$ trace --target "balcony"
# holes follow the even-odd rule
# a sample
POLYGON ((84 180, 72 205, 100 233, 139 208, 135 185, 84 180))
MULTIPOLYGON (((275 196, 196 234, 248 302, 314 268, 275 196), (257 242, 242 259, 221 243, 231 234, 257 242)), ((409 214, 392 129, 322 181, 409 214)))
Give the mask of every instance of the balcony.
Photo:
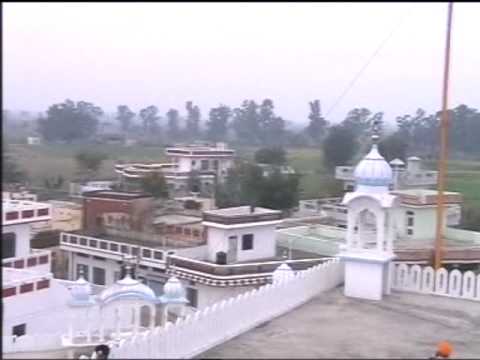
POLYGON ((19 257, 7 258, 2 260, 2 266, 5 268, 26 269, 38 272, 51 272, 50 266, 51 260, 51 252, 47 250, 42 250, 32 249, 30 254, 26 256, 19 257))
MULTIPOLYGON (((225 265, 221 265, 209 262, 172 255, 168 257, 167 273, 182 278, 209 285, 222 287, 229 286, 260 285, 269 282, 273 271, 285 261, 278 259, 237 264, 225 265)), ((323 263, 332 258, 324 257, 293 260, 286 260, 287 264, 295 271, 305 270, 313 266, 323 263)))
POLYGON ((81 252, 93 255, 102 256, 118 261, 127 256, 139 256, 142 265, 165 268, 165 261, 168 251, 121 242, 102 239, 79 234, 65 233, 61 233, 60 248, 63 250, 77 252, 81 252))
POLYGON ((2 271, 3 278, 2 289, 2 298, 6 298, 32 292, 50 288, 51 285, 52 273, 40 274, 30 269, 28 270, 10 268, 4 268, 2 271))
POLYGON ((42 203, 26 201, 8 200, 2 200, 2 226, 41 221, 47 221, 51 219, 51 205, 42 203))

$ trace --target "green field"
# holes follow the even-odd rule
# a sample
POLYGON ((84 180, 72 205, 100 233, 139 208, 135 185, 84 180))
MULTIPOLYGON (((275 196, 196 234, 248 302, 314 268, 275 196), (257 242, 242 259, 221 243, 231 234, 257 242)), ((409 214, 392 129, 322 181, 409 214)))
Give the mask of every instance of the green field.
MULTIPOLYGON (((109 157, 103 163, 98 175, 101 180, 116 177, 112 166, 119 160, 128 161, 165 161, 164 147, 156 147, 134 146, 129 148, 118 145, 62 145, 58 144, 33 146, 9 144, 9 150, 17 160, 20 166, 27 171, 33 186, 42 187, 46 178, 61 175, 66 179, 65 190, 68 185, 68 181, 75 178, 76 166, 74 156, 78 151, 86 149, 105 153, 109 157)), ((302 174, 301 181, 302 198, 314 198, 338 195, 341 191, 341 184, 334 180, 333 176, 324 168, 321 150, 310 148, 288 148, 287 153, 288 163, 298 172, 302 174)), ((468 161, 449 161, 448 168, 447 189, 463 193, 466 204, 480 209, 480 162, 468 161)), ((256 148, 252 147, 237 147, 237 157, 248 160, 252 160, 256 148)), ((425 163, 426 168, 436 169, 436 164, 430 161, 425 163)))

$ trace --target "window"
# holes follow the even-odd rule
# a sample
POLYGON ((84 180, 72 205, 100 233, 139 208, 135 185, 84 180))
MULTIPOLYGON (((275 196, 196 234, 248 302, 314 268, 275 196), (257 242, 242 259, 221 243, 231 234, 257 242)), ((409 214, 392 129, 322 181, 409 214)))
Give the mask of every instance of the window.
POLYGON ((196 161, 194 160, 193 161, 192 159, 191 164, 193 168, 196 164, 196 161))
POLYGON ((32 210, 25 210, 23 211, 22 212, 22 218, 29 218, 34 217, 34 211, 32 210))
POLYGON ((208 170, 209 168, 209 160, 201 160, 201 170, 208 170))
POLYGON ((77 280, 80 276, 83 270, 83 275, 86 280, 88 281, 89 279, 89 268, 87 265, 81 264, 77 264, 77 271, 76 276, 77 280))
POLYGON ((26 325, 25 323, 23 324, 17 325, 12 328, 12 335, 15 336, 22 336, 26 334, 26 325))
POLYGON ((410 227, 414 225, 414 218, 412 217, 408 217, 407 220, 407 226, 409 226, 410 227))
POLYGON ((409 228, 408 230, 407 228, 407 235, 411 236, 412 234, 413 236, 413 229, 409 228))
POLYGON ((198 305, 198 290, 190 287, 187 287, 186 292, 187 292, 186 296, 188 301, 189 301, 188 306, 195 307, 195 309, 198 305))
POLYGON ((242 236, 242 250, 249 250, 253 249, 253 234, 246 234, 242 236))
POLYGON ((149 258, 151 258, 152 254, 151 256, 151 250, 147 249, 143 249, 142 252, 142 257, 149 258))
POLYGON ((97 285, 105 285, 105 269, 96 267, 93 267, 93 283, 97 285))
POLYGON ((2 259, 15 257, 16 239, 16 235, 13 231, 8 233, 3 233, 2 236, 2 259))
POLYGON ((219 165, 219 164, 218 160, 214 160, 213 162, 213 166, 215 170, 217 170, 219 165))
POLYGON ((49 209, 45 208, 46 209, 40 209, 37 211, 37 215, 40 216, 48 216, 49 212, 49 209))

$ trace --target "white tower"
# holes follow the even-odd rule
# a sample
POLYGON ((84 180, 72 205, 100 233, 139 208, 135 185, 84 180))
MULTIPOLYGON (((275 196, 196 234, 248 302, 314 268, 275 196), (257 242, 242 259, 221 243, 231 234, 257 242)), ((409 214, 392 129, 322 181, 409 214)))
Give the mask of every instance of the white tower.
POLYGON ((390 294, 390 262, 395 256, 393 252, 393 220, 392 211, 396 201, 396 197, 389 194, 389 185, 392 180, 392 170, 390 166, 380 154, 377 147, 378 134, 372 135, 373 145, 370 151, 355 169, 354 174, 356 182, 356 188, 354 192, 345 193, 343 202, 348 208, 346 245, 339 256, 345 263, 345 283, 344 290, 346 296, 377 300, 381 300, 384 294, 390 294))

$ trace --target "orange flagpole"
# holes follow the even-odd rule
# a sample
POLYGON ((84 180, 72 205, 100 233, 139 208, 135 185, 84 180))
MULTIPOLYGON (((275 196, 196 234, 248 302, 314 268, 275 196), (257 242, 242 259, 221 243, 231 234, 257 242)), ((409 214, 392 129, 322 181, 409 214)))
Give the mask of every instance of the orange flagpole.
POLYGON ((449 79, 450 57, 451 31, 453 8, 453 2, 449 2, 448 9, 446 43, 444 71, 443 83, 442 104, 442 108, 440 128, 440 157, 438 165, 438 178, 437 187, 438 191, 437 202, 437 213, 435 251, 434 267, 437 269, 441 267, 442 263, 442 257, 444 237, 444 225, 445 219, 444 215, 445 209, 444 193, 445 187, 445 180, 447 167, 448 131, 448 91, 449 79))

